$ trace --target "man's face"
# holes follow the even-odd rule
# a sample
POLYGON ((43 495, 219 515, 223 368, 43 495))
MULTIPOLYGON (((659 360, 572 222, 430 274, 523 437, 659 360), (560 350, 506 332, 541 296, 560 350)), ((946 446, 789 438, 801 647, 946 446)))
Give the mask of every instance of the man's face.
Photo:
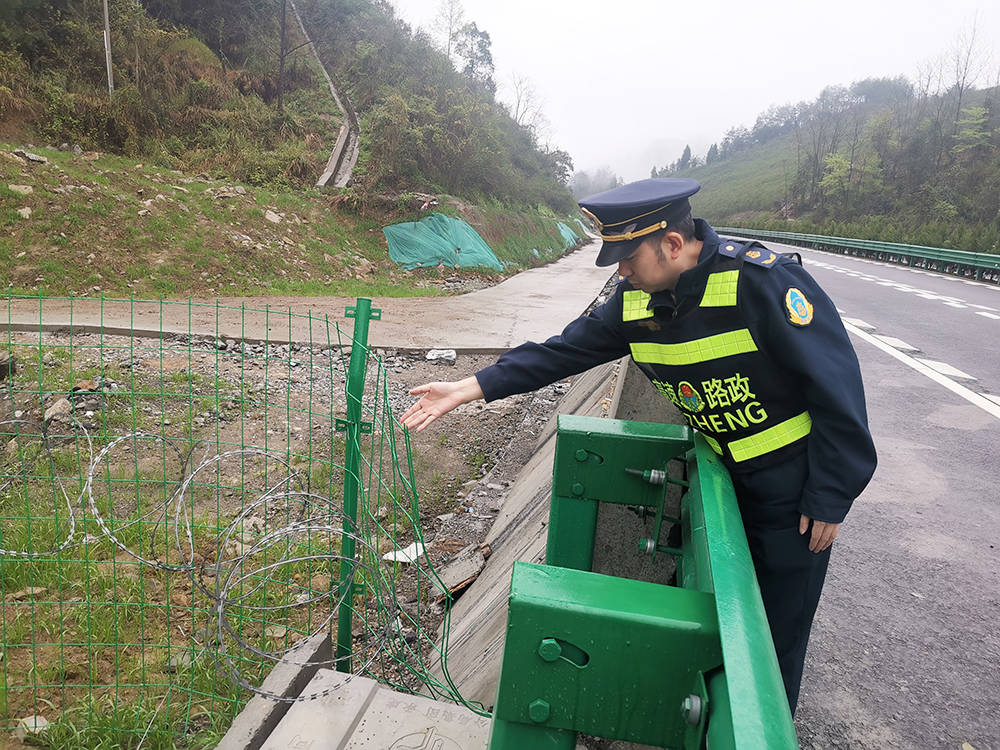
POLYGON ((634 288, 650 293, 674 288, 680 274, 683 270, 677 260, 672 260, 667 252, 662 251, 659 239, 643 241, 634 252, 618 262, 618 273, 629 281, 634 288))

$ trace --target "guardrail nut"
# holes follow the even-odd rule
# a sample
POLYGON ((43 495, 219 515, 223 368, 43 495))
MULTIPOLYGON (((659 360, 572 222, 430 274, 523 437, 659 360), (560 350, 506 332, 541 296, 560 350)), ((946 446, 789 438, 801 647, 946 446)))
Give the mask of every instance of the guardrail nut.
POLYGON ((681 711, 682 715, 687 723, 692 726, 698 725, 700 721, 702 712, 702 701, 699 696, 692 694, 685 698, 682 704, 681 711))
POLYGON ((555 662, 561 655, 562 650, 560 645, 556 639, 552 638, 543 638, 539 646, 538 651, 539 656, 546 662, 555 662))
POLYGON ((584 485, 578 482, 573 484, 571 489, 574 496, 582 496, 584 493, 584 485))
POLYGON ((540 699, 536 699, 529 704, 528 710, 529 716, 534 723, 543 723, 548 720, 550 713, 550 705, 544 700, 540 699))

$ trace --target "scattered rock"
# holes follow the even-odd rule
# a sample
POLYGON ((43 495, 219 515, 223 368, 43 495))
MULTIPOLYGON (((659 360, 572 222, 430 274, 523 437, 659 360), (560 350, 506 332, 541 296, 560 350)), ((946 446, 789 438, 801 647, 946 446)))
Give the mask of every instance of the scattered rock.
POLYGON ((40 164, 47 164, 48 160, 47 158, 31 152, 27 152, 22 149, 18 149, 13 152, 15 156, 18 156, 27 161, 40 164))
POLYGON ((140 209, 138 212, 138 216, 142 217, 143 216, 147 216, 151 214, 151 210, 145 208, 144 209, 140 209))
MULTIPOLYGON (((438 571, 439 584, 444 587, 435 598, 435 603, 441 603, 450 597, 454 597, 461 592, 477 579, 485 564, 485 557, 478 544, 470 544, 462 549, 448 564, 438 571)), ((439 585, 435 581, 435 586, 439 585)))
POLYGON ((181 650, 170 657, 164 669, 169 673, 174 673, 192 663, 193 659, 190 650, 181 650))
POLYGON ((32 209, 29 207, 24 207, 17 209, 17 213, 24 219, 30 219, 32 215, 32 209))
POLYGON ((77 382, 72 389, 73 392, 96 392, 98 389, 98 384, 92 379, 86 379, 77 382))
POLYGON ((443 364, 454 365, 457 359, 457 354, 455 350, 451 349, 432 349, 427 352, 426 357, 427 361, 432 361, 443 364))
POLYGON ((6 600, 10 602, 17 602, 35 598, 45 593, 47 589, 43 587, 29 587, 7 595, 6 600))
POLYGON ((48 729, 49 723, 45 717, 40 715, 32 715, 19 720, 14 731, 14 734, 18 741, 25 742, 29 737, 41 734, 48 729))
POLYGON ((16 193, 24 196, 31 195, 34 191, 32 186, 16 184, 8 184, 8 189, 16 193))
POLYGON ((75 156, 80 157, 84 155, 84 150, 77 144, 72 145, 72 152, 75 156))
POLYGON ((281 223, 282 217, 276 213, 270 210, 266 210, 264 216, 266 220, 272 223, 277 224, 281 223))
POLYGON ((16 374, 16 358, 8 351, 0 351, 0 381, 16 374))
POLYGON ((264 633, 265 637, 276 639, 281 639, 285 637, 288 632, 287 628, 277 625, 273 625, 265 628, 264 633))
POLYGON ((48 423, 49 421, 67 416, 72 413, 72 405, 67 398, 60 398, 45 411, 44 418, 44 422, 48 423))

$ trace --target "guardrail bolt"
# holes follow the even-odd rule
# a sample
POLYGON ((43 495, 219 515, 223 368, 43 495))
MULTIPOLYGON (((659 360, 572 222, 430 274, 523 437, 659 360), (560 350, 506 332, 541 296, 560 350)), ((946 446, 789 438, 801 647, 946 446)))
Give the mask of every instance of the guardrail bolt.
POLYGON ((544 638, 541 642, 538 649, 539 656, 546 662, 555 662, 561 655, 561 647, 557 640, 553 638, 544 638))
POLYGON ((575 453, 575 457, 578 462, 585 462, 588 458, 589 455, 587 450, 583 449, 578 449, 575 453))
POLYGON ((571 489, 574 496, 582 496, 584 493, 584 485, 578 482, 573 484, 571 489))
POLYGON ((682 704, 681 711, 682 715, 687 723, 692 726, 698 725, 700 721, 702 712, 702 701, 699 696, 692 694, 685 698, 682 704))
POLYGON ((529 704, 528 711, 530 719, 536 723, 543 723, 548 720, 551 711, 550 706, 545 700, 540 699, 536 699, 529 704))

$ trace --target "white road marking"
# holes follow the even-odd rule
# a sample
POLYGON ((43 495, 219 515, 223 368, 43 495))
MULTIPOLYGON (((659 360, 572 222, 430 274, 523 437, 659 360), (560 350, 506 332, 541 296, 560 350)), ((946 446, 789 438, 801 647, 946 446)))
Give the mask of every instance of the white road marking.
POLYGON ((865 331, 873 331, 876 327, 860 319, 845 317, 843 321, 852 325, 855 327, 865 331))
POLYGON ((910 353, 921 351, 919 349, 897 338, 885 335, 874 334, 875 338, 880 340, 898 350, 910 353))
POLYGON ((967 309, 967 305, 957 302, 951 302, 947 301, 943 304, 956 308, 963 309, 967 309))
POLYGON ((845 326, 850 333, 871 344, 903 363, 934 381, 1000 420, 1000 404, 956 382, 950 378, 931 368, 923 362, 891 347, 870 334, 850 324, 845 322, 845 326))
POLYGON ((997 308, 994 308, 987 306, 969 303, 971 304, 968 306, 975 308, 992 312, 998 312, 997 308))
POLYGON ((1000 395, 988 394, 982 394, 985 398, 999 405, 1000 405, 1000 395))
POLYGON ((994 314, 989 312, 977 311, 976 314, 984 317, 990 319, 996 320, 1000 320, 1000 315, 994 314))
POLYGON ((955 378, 967 380, 978 380, 973 376, 968 374, 946 363, 925 359, 917 359, 921 362, 941 374, 951 378, 955 378))

